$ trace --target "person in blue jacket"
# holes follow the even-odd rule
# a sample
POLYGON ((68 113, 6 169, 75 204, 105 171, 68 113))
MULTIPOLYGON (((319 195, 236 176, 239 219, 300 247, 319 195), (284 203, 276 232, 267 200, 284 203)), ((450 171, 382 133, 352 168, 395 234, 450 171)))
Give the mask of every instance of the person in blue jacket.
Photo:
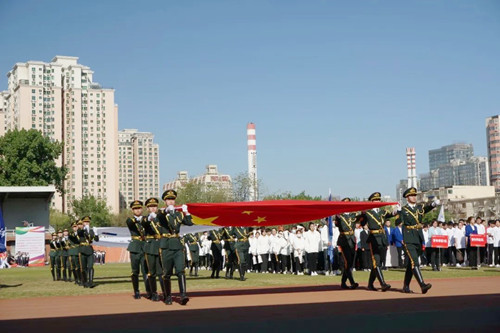
POLYGON ((404 267, 403 262, 403 238, 401 222, 399 219, 397 222, 396 220, 396 226, 393 231, 392 236, 392 243, 396 248, 398 256, 398 265, 399 269, 404 267))

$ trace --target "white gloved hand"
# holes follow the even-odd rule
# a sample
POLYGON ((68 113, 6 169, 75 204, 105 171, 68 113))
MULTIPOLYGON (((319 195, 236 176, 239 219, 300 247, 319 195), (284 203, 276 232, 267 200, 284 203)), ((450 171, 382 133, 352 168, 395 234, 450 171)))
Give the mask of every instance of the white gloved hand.
POLYGON ((394 216, 398 211, 400 211, 402 207, 401 206, 399 202, 398 204, 396 204, 393 208, 393 212, 394 216))
POLYGON ((190 215, 188 211, 188 209, 187 205, 183 204, 182 207, 183 214, 184 212, 186 215, 190 215))
POLYGON ((440 200, 436 198, 433 200, 432 206, 435 207, 441 204, 440 200))
POLYGON ((149 220, 152 221, 156 218, 157 214, 153 212, 151 212, 149 216, 149 220))
POLYGON ((167 208, 168 211, 174 212, 175 210, 174 206, 173 205, 169 205, 167 208))

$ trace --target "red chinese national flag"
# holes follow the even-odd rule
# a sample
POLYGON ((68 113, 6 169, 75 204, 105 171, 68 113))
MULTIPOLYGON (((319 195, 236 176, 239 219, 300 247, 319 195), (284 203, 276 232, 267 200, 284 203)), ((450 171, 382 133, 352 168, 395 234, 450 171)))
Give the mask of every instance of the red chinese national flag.
POLYGON ((361 211, 384 206, 398 204, 389 202, 346 202, 324 201, 284 200, 272 200, 268 201, 242 202, 216 203, 200 203, 188 204, 188 208, 195 224, 200 225, 231 226, 268 226, 289 224, 293 224, 320 219, 329 216, 349 212, 361 211))

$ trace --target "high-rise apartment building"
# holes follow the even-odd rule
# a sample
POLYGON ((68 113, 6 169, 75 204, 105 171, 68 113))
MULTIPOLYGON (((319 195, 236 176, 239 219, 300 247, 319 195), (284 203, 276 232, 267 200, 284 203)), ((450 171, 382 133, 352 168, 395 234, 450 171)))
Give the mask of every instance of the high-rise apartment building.
POLYGON ((486 118, 486 128, 487 148, 488 152, 489 172, 489 176, 491 185, 494 186, 496 191, 500 191, 500 142, 499 115, 494 116, 486 118))
POLYGON ((0 136, 4 135, 6 131, 6 122, 5 118, 7 107, 7 102, 8 92, 6 91, 1 91, 0 94, 0 136))
POLYGON ((187 171, 182 171, 178 172, 177 178, 163 185, 163 190, 171 189, 178 190, 190 182, 197 184, 201 184, 207 187, 215 187, 221 189, 225 189, 232 192, 232 184, 231 175, 219 174, 218 170, 217 165, 206 165, 206 171, 204 174, 191 178, 189 178, 187 171))
POLYGON ((50 138, 64 143, 63 153, 57 164, 66 166, 68 172, 64 187, 66 192, 64 196, 57 194, 53 201, 53 206, 64 212, 71 212, 71 201, 86 195, 92 195, 105 199, 112 212, 119 213, 118 162, 118 109, 114 102, 114 89, 102 87, 93 80, 93 72, 89 67, 78 64, 78 57, 56 56, 49 62, 29 61, 25 63, 16 63, 8 75, 8 90, 2 94, 6 94, 7 105, 4 117, 5 129, 37 129, 50 138))
POLYGON ((454 144, 435 149, 429 151, 429 171, 435 170, 444 165, 448 164, 454 160, 467 160, 474 155, 473 148, 472 144, 454 144))
POLYGON ((136 129, 125 129, 120 131, 118 135, 119 159, 120 209, 126 209, 130 203, 135 200, 139 200, 144 201, 151 197, 158 197, 159 191, 159 145, 153 142, 154 136, 152 133, 144 132, 140 132, 136 129))

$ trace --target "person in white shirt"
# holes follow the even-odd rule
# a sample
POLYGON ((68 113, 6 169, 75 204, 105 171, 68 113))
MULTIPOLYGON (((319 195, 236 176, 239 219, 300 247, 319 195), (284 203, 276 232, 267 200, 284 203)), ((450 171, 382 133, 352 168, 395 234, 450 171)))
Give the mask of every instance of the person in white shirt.
POLYGON ((330 275, 331 270, 331 266, 330 262, 331 262, 328 255, 328 249, 330 245, 331 247, 331 242, 329 239, 329 233, 328 218, 325 219, 326 224, 324 225, 320 228, 321 240, 322 256, 320 261, 322 264, 322 269, 324 274, 326 275, 330 275))
POLYGON ((493 261, 494 253, 494 234, 495 222, 494 220, 490 220, 489 222, 488 220, 488 228, 486 229, 487 239, 487 262, 489 266, 490 267, 494 267, 493 261))
POLYGON ((302 234, 302 229, 297 229, 295 236, 292 241, 293 251, 295 261, 296 273, 298 275, 303 275, 304 256, 305 248, 305 241, 302 234))
MULTIPOLYGON (((257 241, 257 249, 258 261, 260 264, 260 272, 263 273, 268 273, 268 261, 270 250, 270 244, 269 237, 267 234, 261 234, 257 241)), ((269 235, 270 235, 270 229, 269 231, 269 235)))
MULTIPOLYGON (((486 233, 486 229, 485 225, 486 221, 483 220, 479 217, 476 218, 477 234, 480 235, 485 235, 486 233)), ((480 264, 485 264, 486 252, 486 245, 484 246, 479 248, 478 266, 482 265, 480 264)))
POLYGON ((274 229, 273 227, 272 232, 270 239, 270 245, 271 267, 271 271, 274 275, 275 274, 279 273, 280 267, 279 257, 280 247, 278 240, 278 236, 275 227, 274 229))
MULTIPOLYGON (((431 263, 433 271, 439 271, 440 269, 440 261, 439 248, 432 248, 431 253, 431 263)), ((438 221, 434 220, 431 227, 429 228, 428 235, 431 240, 434 235, 442 235, 441 231, 443 230, 438 226, 438 221)))
POLYGON ((448 237, 447 261, 450 266, 456 266, 456 260, 455 255, 456 249, 454 245, 455 241, 454 238, 454 234, 453 221, 452 223, 451 221, 447 223, 447 228, 445 232, 448 237))
POLYGON ((494 234, 494 259, 495 267, 500 267, 500 220, 496 219, 495 226, 493 234, 494 234))
POLYGON ((363 230, 360 223, 356 221, 354 232, 355 237, 356 241, 356 249, 354 261, 353 266, 353 271, 356 271, 356 267, 358 267, 358 269, 362 269, 362 256, 361 237, 361 233, 363 230))
POLYGON ((316 229, 316 225, 310 222, 308 231, 304 233, 305 247, 306 254, 307 256, 307 260, 309 275, 314 276, 318 275, 317 272, 317 267, 318 253, 321 249, 321 237, 320 233, 316 229))
POLYGON ((257 265, 258 265, 258 261, 257 256, 258 256, 257 251, 257 242, 259 235, 260 237, 260 232, 256 231, 254 235, 252 232, 249 236, 249 252, 251 257, 251 261, 250 262, 252 263, 251 268, 251 272, 254 272, 258 270, 257 265))
POLYGON ((454 236, 456 252, 455 257, 456 255, 457 262, 456 267, 462 267, 462 265, 464 265, 466 249, 466 240, 465 231, 464 220, 460 218, 458 225, 456 229, 454 229, 454 236))
POLYGON ((335 224, 333 227, 332 245, 333 249, 333 262, 332 267, 333 275, 341 275, 340 266, 339 267, 340 261, 340 257, 338 249, 338 239, 340 235, 340 233, 339 229, 335 224))
POLYGON ((288 269, 288 259, 290 255, 290 249, 289 244, 287 240, 284 236, 284 233, 281 229, 278 233, 278 236, 277 241, 279 248, 278 256, 279 258, 279 262, 281 263, 280 272, 282 274, 286 274, 288 269))

